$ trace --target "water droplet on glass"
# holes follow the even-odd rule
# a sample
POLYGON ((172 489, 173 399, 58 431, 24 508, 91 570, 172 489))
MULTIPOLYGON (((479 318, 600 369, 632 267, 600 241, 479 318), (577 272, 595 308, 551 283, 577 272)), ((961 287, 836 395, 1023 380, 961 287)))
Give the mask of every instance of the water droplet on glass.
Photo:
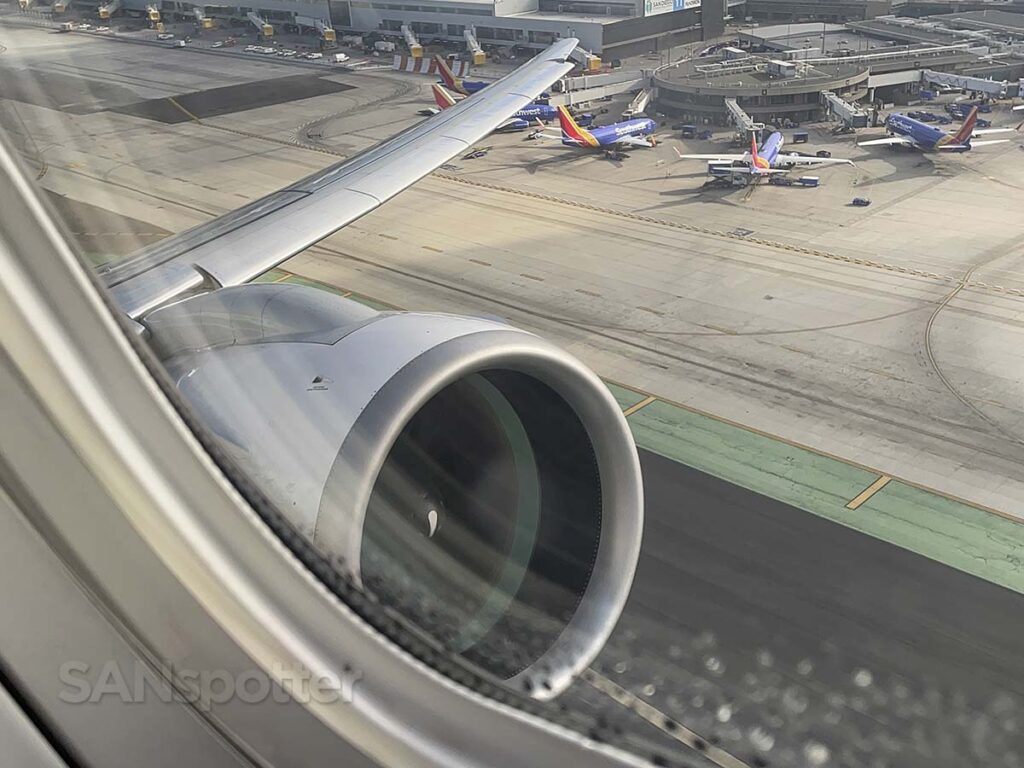
POLYGON ((760 726, 756 726, 750 730, 749 738, 754 748, 762 752, 770 751, 774 746, 775 742, 775 738, 760 726))
POLYGON ((807 710, 809 704, 809 700, 803 691, 793 685, 785 689, 782 698, 783 705, 786 709, 794 714, 801 714, 807 710))
POLYGON ((771 667, 774 663, 774 658, 772 653, 766 649, 759 649, 757 652, 757 663, 764 667, 771 667))
POLYGON ((873 675, 869 670, 862 668, 856 671, 853 677, 853 681, 856 686, 863 688, 869 687, 873 681, 873 675))
POLYGON ((818 742, 810 741, 805 744, 804 750, 804 754, 808 764, 816 767, 826 765, 830 757, 830 751, 826 746, 818 742))
POLYGON ((715 716, 717 721, 721 723, 726 723, 732 718, 732 710, 731 706, 727 704, 724 704, 719 706, 715 716))
POLYGON ((651 684, 646 684, 641 690, 642 695, 646 697, 651 697, 656 693, 656 689, 655 685, 651 684))
POLYGON ((803 676, 809 676, 813 671, 813 664, 810 659, 805 658, 798 662, 796 669, 798 673, 803 676))
POLYGON ((725 666, 721 659, 715 656, 709 656, 704 659, 704 665, 709 672, 720 676, 725 670, 725 666))

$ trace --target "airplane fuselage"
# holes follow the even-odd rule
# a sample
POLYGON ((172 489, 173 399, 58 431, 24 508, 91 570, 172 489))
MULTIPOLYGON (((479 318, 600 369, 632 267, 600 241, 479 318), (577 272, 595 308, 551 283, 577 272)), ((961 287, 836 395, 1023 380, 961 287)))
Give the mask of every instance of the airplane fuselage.
POLYGON ((471 95, 485 88, 490 83, 483 81, 473 81, 461 80, 459 83, 461 87, 461 91, 466 95, 471 95))
POLYGON ((587 143, 571 137, 563 133, 563 144, 570 146, 589 146, 595 148, 610 148, 619 143, 624 137, 643 136, 653 133, 656 127, 655 121, 648 118, 638 118, 605 126, 595 127, 587 130, 596 143, 587 143))
MULTIPOLYGON (((912 140, 918 149, 925 151, 934 151, 945 145, 954 142, 954 136, 945 131, 925 123, 898 113, 888 116, 885 125, 888 132, 895 135, 904 136, 912 140)), ((954 147, 946 151, 959 152, 968 152, 971 148, 968 141, 961 146, 954 147)))
POLYGON ((558 115, 557 108, 546 104, 533 103, 515 113, 514 117, 529 121, 540 120, 546 122, 558 119, 558 115))
POLYGON ((753 172, 756 173, 770 170, 774 168, 784 143, 784 138, 782 134, 778 132, 773 132, 758 153, 758 157, 762 162, 760 166, 753 168, 753 172))

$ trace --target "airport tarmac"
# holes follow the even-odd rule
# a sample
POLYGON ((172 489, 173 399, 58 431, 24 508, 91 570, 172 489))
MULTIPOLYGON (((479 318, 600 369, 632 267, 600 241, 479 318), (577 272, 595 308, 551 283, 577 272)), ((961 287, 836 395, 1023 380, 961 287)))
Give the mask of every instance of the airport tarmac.
MULTIPOLYGON (((913 481, 1012 513, 1024 502, 1024 433, 1019 392, 1024 373, 1019 312, 1024 288, 1024 220, 1012 214, 1024 201, 1024 158, 1019 139, 962 156, 937 157, 858 147, 813 128, 810 146, 856 160, 857 167, 824 168, 820 189, 758 187, 740 191, 702 190, 703 165, 677 162, 672 145, 691 151, 723 151, 725 141, 683 143, 671 138, 620 163, 512 134, 491 136, 488 157, 455 163, 287 265, 291 271, 406 306, 501 314, 568 347, 603 375, 913 481), (867 210, 847 205, 855 195, 873 199, 867 210)), ((235 112, 204 116, 174 125, 117 113, 162 99, 265 78, 267 102, 286 98, 299 67, 19 29, 0 66, 29 65, 54 77, 78 67, 75 85, 92 114, 66 115, 18 102, 18 110, 47 157, 46 188, 176 232, 371 145, 418 120, 415 111, 427 103, 428 79, 394 73, 327 75, 347 90, 235 112), (296 143, 322 147, 322 152, 293 148, 296 143)))
MULTIPOLYGON (((1024 156, 1019 141, 955 158, 863 150, 812 127, 811 151, 824 148, 858 165, 821 170, 819 189, 702 190, 703 168, 678 163, 673 150, 720 151, 724 143, 668 141, 619 163, 511 135, 492 136, 486 158, 458 161, 284 266, 291 272, 403 307, 501 315, 570 349, 606 378, 900 478, 1015 514, 1024 509, 1021 322, 1024 246, 1024 156), (868 210, 846 205, 854 195, 873 199, 868 210)), ((999 743, 985 728, 1018 728, 1018 671, 1005 644, 1020 634, 1012 622, 1018 596, 921 557, 647 455, 649 541, 628 616, 597 671, 648 697, 660 709, 728 742, 765 743, 757 726, 810 765, 840 764, 841 747, 797 738, 825 727, 784 708, 792 706, 855 722, 850 740, 931 738, 922 725, 942 717, 964 725, 952 755, 999 743), (787 669, 765 722, 753 693, 777 662, 787 669), (984 704, 977 698, 1002 678, 1011 691, 984 704), (784 700, 805 659, 817 671, 784 700), (644 662, 618 673, 615 653, 644 662), (799 725, 785 744, 776 720, 799 725), (690 670, 688 679, 668 677, 670 669, 690 670)), ((265 105, 235 113, 227 91, 221 112, 172 123, 140 115, 134 104, 268 78, 286 80, 300 72, 291 65, 161 49, 0 27, 0 74, 21 68, 74 78, 78 114, 70 117, 27 95, 2 107, 16 113, 41 183, 77 228, 90 218, 88 205, 113 213, 110 231, 79 233, 97 262, 147 243, 141 234, 180 231, 374 144, 419 119, 414 112, 428 103, 429 79, 388 73, 330 75, 344 89, 291 101, 271 79, 265 105)), ((786 466, 764 466, 766 473, 785 476, 786 466)))

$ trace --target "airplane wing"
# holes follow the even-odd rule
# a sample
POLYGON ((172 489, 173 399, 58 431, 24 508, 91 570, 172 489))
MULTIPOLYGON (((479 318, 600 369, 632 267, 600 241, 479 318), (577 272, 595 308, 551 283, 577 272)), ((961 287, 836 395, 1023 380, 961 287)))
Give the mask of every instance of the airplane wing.
MULTIPOLYGON (((1009 143, 1011 139, 1001 139, 997 140, 977 141, 971 141, 971 147, 973 148, 998 144, 1009 143)), ((945 147, 941 148, 945 150, 945 147)))
POLYGON ((368 213, 455 156, 460 155, 532 101, 553 82, 571 71, 574 65, 569 56, 579 42, 574 38, 562 39, 513 72, 469 98, 357 156, 342 161, 227 214, 173 236, 100 272, 121 308, 133 319, 189 291, 244 284, 368 213))
POLYGON ((654 145, 645 137, 623 136, 615 142, 617 146, 650 148, 654 145))
POLYGON ((853 161, 848 159, 834 158, 825 158, 792 154, 781 155, 776 158, 776 163, 791 163, 797 165, 820 165, 839 164, 854 165, 853 161))
POLYGON ((678 149, 675 149, 678 158, 682 160, 705 160, 711 162, 734 162, 745 161, 748 155, 740 154, 725 155, 697 154, 681 154, 678 149))
POLYGON ((897 145, 901 145, 911 147, 917 147, 917 143, 908 137, 904 136, 893 136, 885 138, 867 141, 865 142, 858 142, 857 146, 861 147, 866 146, 897 145))

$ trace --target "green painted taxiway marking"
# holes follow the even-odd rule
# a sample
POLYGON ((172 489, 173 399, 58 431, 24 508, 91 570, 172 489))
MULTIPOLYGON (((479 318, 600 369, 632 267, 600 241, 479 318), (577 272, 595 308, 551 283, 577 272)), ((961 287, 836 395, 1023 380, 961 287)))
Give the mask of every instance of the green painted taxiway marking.
POLYGON ((876 474, 661 401, 657 401, 636 412, 628 419, 638 445, 654 452, 756 492, 810 512, 836 518, 848 513, 844 505, 877 478, 876 474))
MULTIPOLYGON (((756 492, 1012 590, 1024 593, 1024 525, 1004 516, 849 463, 659 400, 627 417, 637 443, 641 447, 756 492)), ((628 389, 615 395, 620 402, 629 402, 628 389)))
POLYGON ((621 409, 625 411, 638 404, 645 399, 646 395, 627 388, 614 383, 606 382, 606 385, 618 403, 621 409))

